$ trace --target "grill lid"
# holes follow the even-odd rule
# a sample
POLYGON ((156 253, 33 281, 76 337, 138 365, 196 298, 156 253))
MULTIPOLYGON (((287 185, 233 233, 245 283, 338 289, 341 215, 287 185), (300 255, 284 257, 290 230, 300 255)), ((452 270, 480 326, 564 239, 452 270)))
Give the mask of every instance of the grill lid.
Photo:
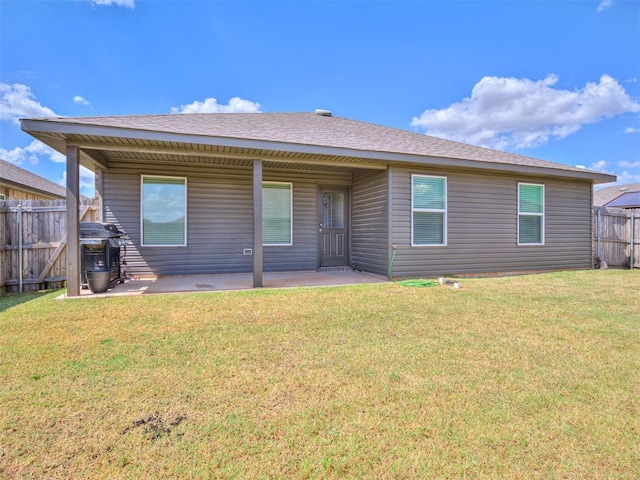
POLYGON ((125 235, 125 232, 120 231, 115 224, 110 223, 90 222, 80 222, 80 238, 116 238, 125 235))

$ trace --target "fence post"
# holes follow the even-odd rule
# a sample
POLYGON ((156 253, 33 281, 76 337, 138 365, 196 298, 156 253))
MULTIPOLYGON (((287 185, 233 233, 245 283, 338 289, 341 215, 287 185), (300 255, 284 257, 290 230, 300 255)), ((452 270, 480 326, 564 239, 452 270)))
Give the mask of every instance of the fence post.
POLYGON ((22 208, 22 204, 17 204, 17 219, 18 241, 18 259, 19 281, 19 294, 23 294, 23 245, 22 208))
POLYGON ((596 207, 596 257, 602 258, 601 255, 601 207, 596 207))
POLYGON ((632 210, 630 218, 630 269, 633 270, 635 265, 634 251, 635 249, 635 212, 632 210))

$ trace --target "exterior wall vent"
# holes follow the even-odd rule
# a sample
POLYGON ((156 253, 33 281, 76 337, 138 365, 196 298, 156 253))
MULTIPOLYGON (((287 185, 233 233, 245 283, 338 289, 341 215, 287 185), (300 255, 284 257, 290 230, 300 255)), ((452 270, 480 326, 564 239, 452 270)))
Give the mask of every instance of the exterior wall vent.
POLYGON ((322 116, 330 117, 332 116, 332 112, 329 110, 321 109, 317 109, 313 112, 316 114, 322 116))

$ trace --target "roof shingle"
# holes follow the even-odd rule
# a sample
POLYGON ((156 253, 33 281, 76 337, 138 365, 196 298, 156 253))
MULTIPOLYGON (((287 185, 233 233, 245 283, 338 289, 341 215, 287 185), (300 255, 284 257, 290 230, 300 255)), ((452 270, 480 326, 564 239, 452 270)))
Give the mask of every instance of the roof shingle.
POLYGON ((409 131, 333 116, 327 116, 310 113, 214 113, 210 114, 176 114, 88 117, 59 117, 31 120, 74 125, 104 127, 176 134, 274 142, 321 147, 333 147, 368 152, 379 152, 467 160, 491 163, 545 168, 573 172, 586 172, 583 169, 506 152, 462 143, 409 131))
POLYGON ((66 198, 66 190, 64 187, 24 169, 4 160, 0 159, 0 183, 7 183, 17 186, 21 186, 29 190, 35 190, 54 197, 62 198, 66 198))
POLYGON ((626 192, 640 192, 640 183, 630 183, 632 184, 615 185, 598 189, 594 191, 593 202, 594 206, 611 206, 607 204, 626 192))

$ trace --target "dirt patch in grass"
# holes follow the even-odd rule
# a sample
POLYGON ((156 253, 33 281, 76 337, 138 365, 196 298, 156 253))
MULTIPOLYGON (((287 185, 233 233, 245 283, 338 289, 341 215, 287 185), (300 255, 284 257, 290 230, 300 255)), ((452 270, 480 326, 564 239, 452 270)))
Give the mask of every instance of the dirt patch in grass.
MULTIPOLYGON (((187 419, 186 415, 180 415, 171 421, 167 421, 161 416, 159 411, 156 411, 155 413, 146 417, 134 421, 122 430, 121 434, 124 435, 136 429, 142 429, 145 437, 152 441, 156 440, 164 436, 170 435, 175 427, 179 425, 187 419)), ((177 436, 182 436, 184 433, 178 433, 177 436)))

